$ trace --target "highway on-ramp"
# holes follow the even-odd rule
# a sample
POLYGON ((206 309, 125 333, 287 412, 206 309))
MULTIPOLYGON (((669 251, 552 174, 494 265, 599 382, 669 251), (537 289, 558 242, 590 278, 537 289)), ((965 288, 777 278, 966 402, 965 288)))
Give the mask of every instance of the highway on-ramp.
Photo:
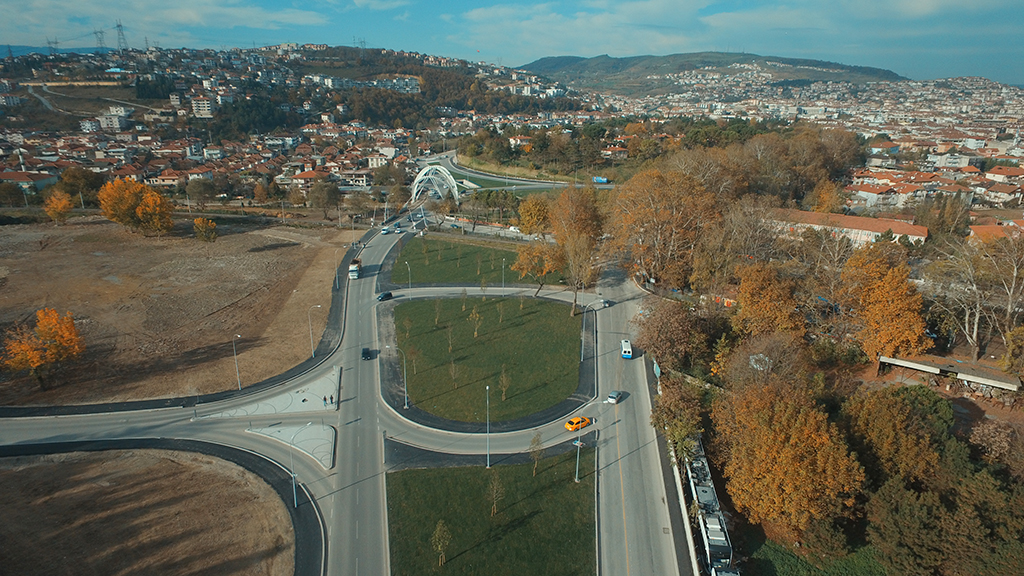
MULTIPOLYGON (((384 455, 385 438, 436 452, 484 455, 488 445, 494 455, 526 452, 535 433, 540 431, 546 447, 574 438, 563 426, 564 417, 542 425, 504 433, 461 433, 426 427, 403 417, 402 408, 389 405, 381 395, 382 366, 397 359, 380 334, 378 307, 390 305, 375 300, 382 287, 390 285, 390 271, 382 268, 402 236, 367 234, 357 254, 363 262, 363 277, 348 281, 342 343, 312 369, 277 386, 197 406, 71 415, 6 418, 0 420, 0 446, 63 443, 91 440, 166 438, 221 444, 259 454, 294 472, 297 483, 295 499, 306 507, 305 492, 313 498, 326 526, 324 575, 385 575, 390 573, 384 455), (325 385, 336 391, 336 405, 325 407, 318 401, 325 385), (360 358, 363 347, 375 351, 371 361, 360 358)), ((624 275, 612 272, 603 276, 595 292, 582 295, 588 311, 585 322, 597 321, 596 359, 597 395, 563 417, 579 414, 594 418, 598 452, 598 573, 613 575, 672 575, 681 573, 677 542, 683 541, 671 518, 662 457, 649 420, 651 401, 643 359, 625 360, 619 357, 619 339, 628 338, 641 293, 624 275), (627 392, 624 400, 615 406, 602 401, 612 389, 627 392), (603 298, 612 302, 606 309, 597 302, 603 298)), ((410 290, 393 290, 396 301, 414 297, 457 297, 462 287, 414 287, 410 290)), ((541 296, 571 302, 572 293, 547 289, 541 296)), ((508 287, 509 294, 534 290, 508 287)))

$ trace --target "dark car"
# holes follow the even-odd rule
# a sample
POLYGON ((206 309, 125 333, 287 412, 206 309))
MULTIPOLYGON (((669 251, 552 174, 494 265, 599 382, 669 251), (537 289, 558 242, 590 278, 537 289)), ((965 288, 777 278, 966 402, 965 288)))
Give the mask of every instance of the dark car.
POLYGON ((371 352, 369 348, 363 348, 362 351, 361 356, 362 360, 371 360, 372 356, 371 352))
POLYGON ((457 224, 450 224, 450 228, 453 229, 461 229, 461 226, 457 224))
POLYGON ((393 298, 393 296, 392 292, 388 291, 389 292, 384 292, 380 294, 377 296, 377 300, 382 302, 383 301, 389 300, 393 298))

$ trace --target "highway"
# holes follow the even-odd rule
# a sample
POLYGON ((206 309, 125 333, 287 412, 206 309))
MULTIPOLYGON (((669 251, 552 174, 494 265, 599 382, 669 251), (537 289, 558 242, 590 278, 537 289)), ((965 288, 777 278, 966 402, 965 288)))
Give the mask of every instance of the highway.
MULTIPOLYGON (((363 261, 363 277, 348 282, 342 343, 316 367, 279 386, 189 408, 181 407, 74 415, 0 419, 0 445, 54 443, 90 440, 169 438, 210 442, 255 452, 295 472, 297 501, 303 506, 305 489, 317 504, 326 527, 326 562, 323 575, 389 575, 384 438, 440 452, 483 455, 487 445, 486 435, 433 429, 411 422, 382 399, 381 363, 399 360, 379 334, 390 333, 379 325, 378 307, 391 305, 375 301, 381 285, 388 285, 389 271, 381 269, 390 250, 395 249, 400 235, 382 236, 371 231, 357 254, 363 261), (309 403, 281 403, 281 398, 295 399, 317 386, 336 385, 340 369, 337 407, 322 408, 317 391, 309 403), (370 362, 360 358, 363 347, 380 352, 370 362), (266 412, 275 402, 289 409, 266 412)), ((597 434, 598 470, 599 575, 680 575, 676 544, 684 539, 672 529, 661 458, 649 419, 651 402, 643 359, 624 360, 619 357, 619 340, 627 337, 642 293, 622 273, 613 270, 603 275, 595 292, 582 295, 588 305, 587 322, 597 319, 597 397, 570 413, 536 428, 489 434, 491 454, 525 452, 538 429, 546 447, 574 438, 563 426, 565 418, 577 413, 593 418, 597 434), (611 390, 624 390, 628 396, 618 405, 602 402, 611 390), (607 298, 613 304, 605 309, 596 302, 607 298)), ((396 302, 412 297, 457 296, 463 288, 414 287, 410 290, 393 290, 396 302)), ((571 302, 572 293, 546 289, 541 296, 571 302)), ((534 288, 508 287, 509 294, 523 292, 532 295, 534 288)))

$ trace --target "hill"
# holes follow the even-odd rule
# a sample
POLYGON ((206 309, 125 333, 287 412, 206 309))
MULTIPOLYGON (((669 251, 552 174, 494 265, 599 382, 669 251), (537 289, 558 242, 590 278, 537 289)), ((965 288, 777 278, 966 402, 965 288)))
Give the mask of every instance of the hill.
POLYGON ((591 58, 569 56, 547 57, 525 65, 522 69, 568 84, 577 89, 609 92, 630 96, 672 92, 679 74, 699 69, 724 75, 734 75, 742 73, 758 73, 771 74, 771 81, 784 82, 826 81, 860 83, 880 81, 894 81, 906 79, 891 71, 872 67, 854 66, 817 60, 785 58, 742 53, 701 52, 660 56, 642 56, 619 58, 603 55, 591 58))

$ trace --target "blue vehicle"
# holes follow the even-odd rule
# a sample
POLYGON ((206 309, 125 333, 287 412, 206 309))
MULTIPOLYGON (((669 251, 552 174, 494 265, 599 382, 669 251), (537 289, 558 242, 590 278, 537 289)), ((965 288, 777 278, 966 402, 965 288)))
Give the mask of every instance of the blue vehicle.
POLYGON ((621 340, 621 354, 622 358, 627 359, 632 359, 633 355, 631 344, 629 340, 621 340))

